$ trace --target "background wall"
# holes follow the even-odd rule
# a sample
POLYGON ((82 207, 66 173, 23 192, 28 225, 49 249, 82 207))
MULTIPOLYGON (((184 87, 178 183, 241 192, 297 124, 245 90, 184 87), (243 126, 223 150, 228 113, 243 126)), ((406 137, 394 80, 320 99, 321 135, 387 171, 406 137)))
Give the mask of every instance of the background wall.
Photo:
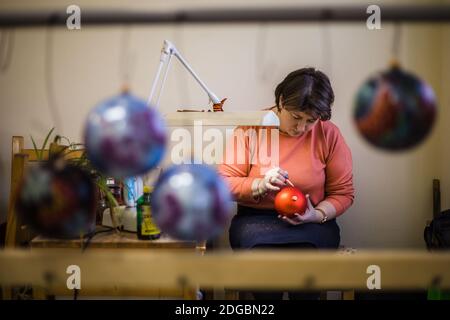
MULTIPOLYGON (((332 121, 338 125, 353 153, 354 165, 354 180, 357 192, 355 203, 339 220, 342 231, 342 243, 354 247, 423 247, 422 233, 426 222, 432 215, 432 178, 441 179, 443 209, 450 208, 450 110, 450 96, 448 85, 450 81, 450 24, 403 24, 400 48, 400 60, 404 68, 420 76, 434 87, 439 103, 439 117, 433 132, 423 144, 408 152, 392 154, 377 150, 366 144, 358 134, 352 122, 353 102, 356 91, 369 75, 386 67, 391 56, 394 29, 392 24, 382 23, 382 30, 369 31, 364 24, 289 24, 210 25, 111 27, 83 27, 77 31, 41 28, 13 30, 14 38, 12 58, 6 70, 0 71, 0 201, 0 222, 5 221, 9 192, 11 135, 25 135, 27 147, 31 147, 30 134, 41 142, 50 128, 56 126, 58 132, 75 141, 80 141, 85 118, 90 109, 100 101, 117 93, 122 83, 124 66, 122 57, 128 55, 132 58, 129 67, 131 90, 146 100, 157 68, 161 46, 164 39, 171 39, 200 76, 217 95, 229 98, 225 109, 230 111, 257 110, 273 104, 273 90, 288 72, 304 66, 314 66, 329 74, 336 94, 332 121), (48 95, 48 82, 53 89, 54 95, 48 95), (55 106, 57 113, 51 111, 51 105, 55 106)), ((176 61, 172 66, 160 106, 166 110, 194 107, 204 109, 209 101, 193 80, 176 61)), ((172 9, 176 8, 240 6, 241 1, 192 1, 189 5, 184 1, 132 1, 125 6, 122 1, 84 1, 76 1, 81 9, 96 8, 172 9)), ((0 2, 0 9, 35 9, 57 8, 64 10, 72 1, 5 1, 0 2)), ((336 1, 255 1, 245 6, 307 4, 336 4, 336 1)), ((422 4, 426 1, 372 1, 369 3, 422 4)), ((347 4, 365 4, 365 1, 342 1, 347 4)), ((426 3, 449 3, 449 1, 430 1, 426 3)))

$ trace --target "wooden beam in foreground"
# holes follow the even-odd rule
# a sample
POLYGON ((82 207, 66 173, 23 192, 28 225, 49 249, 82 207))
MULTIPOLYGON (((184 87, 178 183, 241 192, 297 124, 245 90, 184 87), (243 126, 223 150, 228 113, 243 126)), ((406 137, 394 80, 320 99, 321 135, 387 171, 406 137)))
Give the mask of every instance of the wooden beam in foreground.
POLYGON ((115 287, 141 289, 156 287, 176 288, 199 285, 205 288, 223 287, 237 289, 253 288, 258 289, 367 289, 370 266, 380 267, 381 289, 424 289, 434 286, 444 289, 450 288, 450 253, 431 253, 424 251, 359 251, 353 254, 346 254, 334 252, 284 251, 267 251, 232 253, 228 252, 213 252, 202 256, 198 254, 166 251, 106 249, 82 253, 77 250, 46 249, 29 251, 11 249, 0 251, 0 285, 9 285, 30 284, 47 288, 66 288, 66 281, 69 276, 66 272, 67 266, 76 265, 81 268, 81 288, 106 288, 115 287))

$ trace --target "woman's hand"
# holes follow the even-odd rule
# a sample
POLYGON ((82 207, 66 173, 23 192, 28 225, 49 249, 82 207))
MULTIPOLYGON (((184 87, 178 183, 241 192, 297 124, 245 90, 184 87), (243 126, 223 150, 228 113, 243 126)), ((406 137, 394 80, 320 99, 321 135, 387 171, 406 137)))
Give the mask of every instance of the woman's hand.
POLYGON ((310 200, 309 194, 306 195, 307 203, 307 208, 304 214, 300 215, 299 213, 295 213, 294 217, 290 218, 280 215, 277 217, 293 225, 297 225, 307 223, 318 223, 322 222, 323 218, 324 218, 320 211, 316 210, 313 206, 310 200))
POLYGON ((254 192, 254 196, 264 196, 267 192, 272 191, 279 191, 281 187, 286 186, 286 180, 288 177, 288 172, 278 167, 276 167, 267 171, 264 178, 257 179, 254 192))

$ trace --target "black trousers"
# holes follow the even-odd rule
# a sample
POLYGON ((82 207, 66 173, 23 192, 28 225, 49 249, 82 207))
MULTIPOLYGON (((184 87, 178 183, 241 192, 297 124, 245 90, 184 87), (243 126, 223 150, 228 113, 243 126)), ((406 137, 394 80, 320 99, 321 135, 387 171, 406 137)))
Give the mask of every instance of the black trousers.
MULTIPOLYGON (((252 248, 253 250, 266 249, 289 250, 295 249, 296 250, 300 249, 311 250, 315 250, 316 248, 313 244, 307 243, 289 243, 287 244, 271 244, 257 245, 252 248)), ((288 296, 289 300, 318 300, 320 297, 320 291, 288 291, 288 296)), ((255 300, 282 300, 284 291, 251 291, 252 294, 255 300)))

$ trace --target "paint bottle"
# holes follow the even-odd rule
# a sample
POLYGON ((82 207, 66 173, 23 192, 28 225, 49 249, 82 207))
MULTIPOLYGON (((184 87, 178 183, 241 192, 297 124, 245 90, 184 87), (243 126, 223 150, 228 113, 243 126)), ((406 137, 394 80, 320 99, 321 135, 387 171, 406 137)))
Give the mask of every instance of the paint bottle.
POLYGON ((137 203, 137 235, 138 239, 143 240, 154 240, 160 238, 161 232, 154 221, 151 210, 151 196, 152 188, 148 186, 144 186, 143 190, 144 192, 142 196, 138 198, 137 203))

